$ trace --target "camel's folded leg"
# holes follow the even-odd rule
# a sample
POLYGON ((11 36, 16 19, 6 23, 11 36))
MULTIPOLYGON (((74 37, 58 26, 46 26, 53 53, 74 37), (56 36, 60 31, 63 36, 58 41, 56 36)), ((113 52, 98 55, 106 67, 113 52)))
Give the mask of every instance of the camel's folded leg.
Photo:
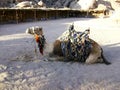
POLYGON ((86 63, 87 64, 91 64, 100 62, 104 61, 101 59, 101 54, 102 50, 99 44, 98 45, 95 41, 91 40, 92 44, 92 46, 90 54, 86 60, 85 64, 86 63))
POLYGON ((87 64, 91 64, 103 62, 102 58, 99 58, 97 54, 90 54, 86 60, 85 64, 86 63, 87 64))
POLYGON ((85 64, 86 63, 87 64, 100 63, 105 63, 107 65, 111 64, 111 63, 107 61, 103 54, 103 51, 99 44, 98 44, 94 41, 91 39, 90 39, 92 43, 92 46, 90 54, 86 60, 85 64))

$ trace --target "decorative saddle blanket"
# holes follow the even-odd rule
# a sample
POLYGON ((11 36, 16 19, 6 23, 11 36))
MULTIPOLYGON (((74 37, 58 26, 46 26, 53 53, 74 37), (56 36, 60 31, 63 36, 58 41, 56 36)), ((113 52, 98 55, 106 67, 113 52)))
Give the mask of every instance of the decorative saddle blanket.
POLYGON ((69 59, 75 60, 79 61, 78 60, 81 62, 85 62, 85 61, 89 55, 91 50, 92 45, 91 44, 90 39, 89 41, 89 36, 90 30, 88 29, 83 32, 79 32, 75 31, 74 26, 75 25, 72 25, 68 28, 70 29, 65 32, 58 38, 61 42, 61 46, 62 52, 65 57, 69 59))

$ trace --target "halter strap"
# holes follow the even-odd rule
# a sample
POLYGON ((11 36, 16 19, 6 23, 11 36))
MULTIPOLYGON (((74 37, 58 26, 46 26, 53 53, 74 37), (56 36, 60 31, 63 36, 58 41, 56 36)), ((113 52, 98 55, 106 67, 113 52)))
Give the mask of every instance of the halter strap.
POLYGON ((39 35, 35 34, 34 37, 35 35, 35 39, 38 44, 38 47, 41 54, 43 55, 43 50, 45 46, 46 40, 44 37, 44 35, 39 35))

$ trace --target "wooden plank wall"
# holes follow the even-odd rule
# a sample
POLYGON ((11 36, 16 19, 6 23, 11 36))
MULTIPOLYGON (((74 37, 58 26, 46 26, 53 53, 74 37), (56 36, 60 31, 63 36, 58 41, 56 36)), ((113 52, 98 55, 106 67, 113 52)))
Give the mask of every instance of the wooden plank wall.
MULTIPOLYGON (((55 10, 45 9, 0 9, 0 24, 9 23, 18 23, 22 22, 37 21, 49 20, 54 19, 64 18, 77 17, 85 17, 87 12, 86 11, 74 10, 59 10, 53 9, 55 10)), ((92 16, 92 15, 90 12, 89 14, 92 16)))

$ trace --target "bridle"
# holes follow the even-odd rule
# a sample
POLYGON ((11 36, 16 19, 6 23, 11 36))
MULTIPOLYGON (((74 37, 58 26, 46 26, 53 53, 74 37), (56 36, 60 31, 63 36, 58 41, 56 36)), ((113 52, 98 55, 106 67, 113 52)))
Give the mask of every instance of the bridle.
POLYGON ((43 55, 43 51, 45 46, 46 40, 43 33, 42 28, 38 26, 33 27, 27 28, 26 33, 33 35, 34 35, 34 37, 37 43, 38 43, 38 47, 41 54, 43 55))

